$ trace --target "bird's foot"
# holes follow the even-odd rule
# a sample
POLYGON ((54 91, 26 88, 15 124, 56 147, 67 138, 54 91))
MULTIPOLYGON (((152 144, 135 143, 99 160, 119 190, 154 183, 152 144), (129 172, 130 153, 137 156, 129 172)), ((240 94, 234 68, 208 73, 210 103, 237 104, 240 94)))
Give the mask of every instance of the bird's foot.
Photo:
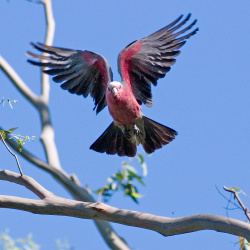
POLYGON ((134 125, 134 135, 137 136, 139 135, 140 131, 140 129, 136 126, 138 125, 134 125))

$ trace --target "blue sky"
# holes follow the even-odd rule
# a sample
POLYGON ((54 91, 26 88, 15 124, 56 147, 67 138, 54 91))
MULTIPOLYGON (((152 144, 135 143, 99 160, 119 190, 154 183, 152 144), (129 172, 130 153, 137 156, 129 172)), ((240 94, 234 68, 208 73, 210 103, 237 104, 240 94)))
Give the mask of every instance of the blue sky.
MULTIPOLYGON (((129 199, 117 193, 108 204, 113 206, 170 217, 180 217, 200 213, 208 213, 226 216, 226 201, 217 193, 216 186, 222 191, 223 186, 237 186, 249 194, 250 134, 249 130, 250 118, 249 112, 250 80, 249 62, 250 54, 249 46, 250 36, 250 4, 248 0, 237 1, 220 0, 200 1, 196 0, 184 1, 140 1, 109 0, 103 1, 61 1, 53 1, 54 16, 56 21, 55 46, 93 51, 106 57, 112 68, 115 80, 120 80, 117 69, 117 56, 126 45, 135 40, 145 37, 176 19, 179 15, 192 13, 192 20, 198 19, 199 32, 187 42, 173 67, 164 79, 159 80, 157 87, 153 87, 153 108, 141 107, 145 115, 178 131, 176 140, 146 158, 149 173, 145 180, 147 187, 139 187, 139 192, 145 195, 138 206, 129 199)), ((69 173, 76 173, 83 185, 88 185, 93 191, 104 185, 108 176, 120 169, 121 162, 128 159, 98 153, 89 150, 89 146, 93 143, 112 121, 107 108, 97 116, 92 110, 94 106, 91 98, 84 99, 61 90, 57 83, 51 82, 50 106, 53 125, 56 133, 56 140, 62 166, 69 173)), ((12 66, 34 92, 40 93, 39 69, 28 64, 25 52, 30 49, 29 42, 44 41, 45 24, 43 7, 28 1, 1 1, 0 14, 1 54, 12 66)), ((53 249, 56 239, 68 239, 69 243, 77 249, 108 249, 95 227, 92 221, 64 217, 35 215, 25 212, 0 209, 0 233, 9 227, 12 237, 25 237, 29 232, 33 233, 35 240, 44 249, 53 249)), ((125 238, 132 249, 239 249, 238 237, 209 231, 193 233, 166 238, 152 231, 113 224, 118 234, 125 238)), ((19 100, 12 111, 8 106, 0 107, 0 125, 6 128, 18 126, 18 133, 37 136, 35 142, 26 144, 27 148, 40 158, 45 159, 39 139, 40 129, 39 117, 37 113, 12 85, 2 72, 0 72, 0 97, 19 100)), ((48 175, 20 158, 24 173, 31 176, 57 195, 70 198, 67 192, 48 175)), ((1 194, 35 198, 35 196, 23 188, 14 184, 0 182, 1 194)), ((8 154, 3 145, 0 145, 0 168, 17 171, 14 159, 8 154)), ((241 220, 246 220, 241 210, 229 211, 229 216, 241 220)), ((144 153, 140 146, 137 152, 144 153)))

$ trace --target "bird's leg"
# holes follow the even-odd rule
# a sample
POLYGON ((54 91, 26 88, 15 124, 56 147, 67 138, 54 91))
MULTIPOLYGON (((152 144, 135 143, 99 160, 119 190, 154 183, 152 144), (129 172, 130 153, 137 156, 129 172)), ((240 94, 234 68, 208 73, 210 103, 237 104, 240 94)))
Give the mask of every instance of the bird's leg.
POLYGON ((130 140, 132 137, 137 136, 140 134, 140 130, 136 124, 132 125, 129 125, 125 126, 124 135, 130 140))

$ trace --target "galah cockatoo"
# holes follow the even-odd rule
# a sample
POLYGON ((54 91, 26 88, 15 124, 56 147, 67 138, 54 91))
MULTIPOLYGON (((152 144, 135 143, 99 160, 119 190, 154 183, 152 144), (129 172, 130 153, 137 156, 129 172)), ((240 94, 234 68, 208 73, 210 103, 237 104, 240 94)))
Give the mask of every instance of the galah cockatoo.
POLYGON ((90 94, 93 98, 97 114, 107 106, 114 121, 111 124, 97 140, 92 144, 90 148, 98 152, 110 154, 117 154, 120 156, 135 156, 137 146, 141 143, 146 153, 151 153, 172 141, 178 132, 152 120, 143 115, 141 108, 142 103, 149 107, 152 107, 152 102, 151 83, 156 86, 158 78, 163 78, 170 68, 175 62, 175 57, 180 54, 179 49, 185 44, 186 40, 197 32, 198 28, 187 34, 179 37, 184 33, 192 28, 195 24, 196 20, 186 27, 181 30, 179 29, 190 19, 191 13, 181 22, 182 16, 167 26, 147 37, 129 44, 126 48, 121 51, 118 58, 118 64, 119 72, 122 78, 121 82, 113 81, 111 68, 108 62, 103 56, 89 51, 73 50, 50 46, 39 43, 36 44, 32 43, 33 47, 40 51, 49 55, 38 55, 28 52, 28 55, 41 61, 28 60, 31 64, 46 67, 43 71, 48 74, 53 76, 54 82, 62 82, 61 88, 67 90, 73 94, 82 95, 86 97, 90 94))

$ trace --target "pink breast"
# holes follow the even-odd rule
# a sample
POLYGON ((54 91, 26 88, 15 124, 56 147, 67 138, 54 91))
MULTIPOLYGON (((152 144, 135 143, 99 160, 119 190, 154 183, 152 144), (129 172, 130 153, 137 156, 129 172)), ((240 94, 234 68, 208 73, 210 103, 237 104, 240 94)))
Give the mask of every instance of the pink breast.
POLYGON ((126 86, 119 90, 116 97, 114 97, 112 93, 107 91, 106 92, 106 98, 109 110, 109 111, 111 115, 115 121, 121 124, 134 124, 136 119, 138 119, 141 114, 141 108, 137 101, 136 100, 133 94, 127 86, 126 86))

